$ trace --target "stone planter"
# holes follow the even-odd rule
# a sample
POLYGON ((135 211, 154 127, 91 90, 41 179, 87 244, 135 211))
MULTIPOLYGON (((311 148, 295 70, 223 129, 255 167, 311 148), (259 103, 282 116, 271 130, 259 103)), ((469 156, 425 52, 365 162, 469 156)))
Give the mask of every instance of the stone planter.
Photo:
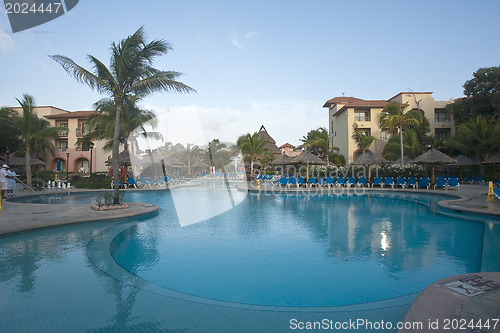
POLYGON ((92 204, 91 207, 93 210, 100 211, 106 211, 111 210, 124 209, 128 208, 128 205, 124 204, 114 205, 105 205, 99 206, 95 204, 92 204))

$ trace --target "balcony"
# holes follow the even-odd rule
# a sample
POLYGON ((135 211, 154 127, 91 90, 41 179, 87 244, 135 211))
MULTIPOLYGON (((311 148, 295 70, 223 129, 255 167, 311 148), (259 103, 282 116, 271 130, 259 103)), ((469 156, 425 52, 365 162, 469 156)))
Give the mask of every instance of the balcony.
POLYGON ((60 131, 58 134, 59 137, 67 137, 68 135, 68 131, 60 131))
POLYGON ((78 137, 82 137, 90 133, 89 132, 87 129, 78 128, 76 131, 76 136, 78 137))

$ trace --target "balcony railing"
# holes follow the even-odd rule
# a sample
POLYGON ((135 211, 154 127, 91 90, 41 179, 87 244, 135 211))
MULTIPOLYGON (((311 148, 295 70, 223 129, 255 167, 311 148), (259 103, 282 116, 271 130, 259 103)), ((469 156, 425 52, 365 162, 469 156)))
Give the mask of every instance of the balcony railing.
POLYGON ((76 133, 77 137, 81 137, 86 135, 90 132, 86 129, 82 129, 80 128, 76 130, 76 133))
POLYGON ((67 136, 68 136, 68 131, 60 131, 58 134, 60 137, 67 136))

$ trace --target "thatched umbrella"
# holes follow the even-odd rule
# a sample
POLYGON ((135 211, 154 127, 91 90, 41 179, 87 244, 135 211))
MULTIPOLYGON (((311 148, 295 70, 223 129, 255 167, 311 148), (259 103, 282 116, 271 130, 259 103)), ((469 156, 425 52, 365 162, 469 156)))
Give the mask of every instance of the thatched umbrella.
POLYGON ((413 163, 432 165, 432 182, 436 181, 435 180, 435 165, 447 164, 451 165, 453 164, 457 164, 457 161, 449 156, 433 148, 430 149, 430 150, 420 155, 412 161, 415 162, 413 163))
POLYGON ((497 154, 489 158, 482 162, 482 164, 500 164, 500 154, 497 154))
MULTIPOLYGON (((118 159, 119 165, 127 167, 127 166, 131 166, 132 164, 130 153, 128 150, 125 150, 118 154, 118 159)), ((110 158, 105 162, 107 166, 112 166, 112 158, 110 158)))
POLYGON ((322 165, 327 164, 317 156, 307 151, 305 151, 293 158, 290 164, 302 165, 306 165, 306 177, 308 180, 309 176, 308 169, 309 165, 322 165))
POLYGON ((191 166, 192 168, 197 169, 208 169, 209 167, 209 165, 203 162, 198 159, 195 159, 194 163, 191 166))
MULTIPOLYGON (((9 160, 9 166, 25 166, 26 164, 26 158, 24 157, 10 157, 9 160)), ((34 166, 44 166, 45 164, 43 161, 37 158, 33 157, 31 157, 31 165, 34 166)))
MULTIPOLYGON (((403 162, 402 164, 411 164, 412 162, 412 160, 406 156, 403 156, 403 162)), ((399 159, 393 162, 392 161, 392 165, 401 165, 401 159, 400 157, 399 159)))
POLYGON ((374 165, 378 165, 387 164, 391 162, 382 157, 374 153, 370 150, 367 150, 364 154, 357 158, 355 161, 351 162, 351 165, 358 165, 367 166, 368 168, 368 181, 371 181, 371 166, 374 165))
POLYGON ((271 162, 271 164, 276 165, 280 165, 284 168, 282 169, 283 175, 285 175, 284 170, 285 172, 285 166, 288 165, 292 164, 293 157, 291 157, 285 154, 281 154, 281 155, 271 162))
POLYGON ((462 178, 462 171, 463 167, 472 166, 477 164, 471 159, 463 155, 459 155, 454 158, 457 162, 457 164, 459 167, 459 176, 461 180, 462 178))

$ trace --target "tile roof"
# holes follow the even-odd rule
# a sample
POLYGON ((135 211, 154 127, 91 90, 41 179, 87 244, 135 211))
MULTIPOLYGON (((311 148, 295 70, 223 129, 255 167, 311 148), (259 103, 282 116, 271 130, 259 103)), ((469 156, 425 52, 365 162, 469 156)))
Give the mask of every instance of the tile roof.
POLYGON ((44 116, 45 118, 52 119, 60 119, 79 118, 86 118, 92 114, 94 114, 98 112, 96 111, 76 111, 74 112, 70 112, 61 114, 49 115, 44 116))
POLYGON ((339 104, 343 104, 349 107, 359 107, 363 106, 368 107, 384 107, 389 103, 385 100, 365 100, 357 98, 351 97, 336 97, 334 98, 329 100, 325 103, 323 107, 329 107, 332 105, 339 104))

